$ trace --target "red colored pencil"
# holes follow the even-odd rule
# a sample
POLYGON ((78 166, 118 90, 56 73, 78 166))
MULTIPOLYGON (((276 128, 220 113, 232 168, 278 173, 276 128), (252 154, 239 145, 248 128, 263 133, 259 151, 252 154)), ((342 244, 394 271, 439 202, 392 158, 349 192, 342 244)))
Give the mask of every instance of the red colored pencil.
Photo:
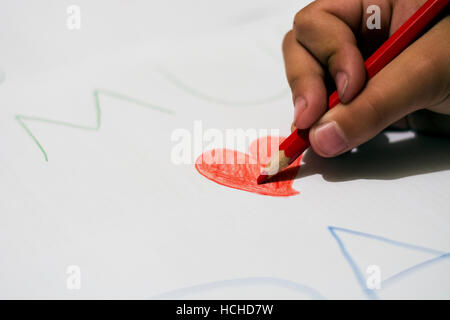
MULTIPOLYGON (((450 0, 429 0, 412 16, 365 62, 367 73, 369 79, 374 76, 388 64, 418 37, 425 29, 446 7, 450 0)), ((278 154, 274 156, 258 178, 256 183, 261 184, 266 182, 271 178, 294 162, 310 145, 309 138, 309 129, 301 130, 297 129, 286 139, 280 145, 278 154)), ((337 91, 329 96, 329 110, 340 103, 337 91)))

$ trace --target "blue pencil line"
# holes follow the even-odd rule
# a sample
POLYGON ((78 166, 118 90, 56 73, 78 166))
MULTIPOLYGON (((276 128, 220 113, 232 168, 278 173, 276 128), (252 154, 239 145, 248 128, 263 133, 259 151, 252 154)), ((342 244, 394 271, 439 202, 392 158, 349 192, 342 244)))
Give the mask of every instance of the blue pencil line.
POLYGON ((395 281, 397 281, 411 273, 432 265, 445 259, 450 258, 450 253, 446 253, 438 257, 433 258, 404 270, 390 277, 383 281, 382 282, 382 288, 384 289, 388 286, 392 285, 395 281))
POLYGON ((165 69, 161 68, 158 68, 154 70, 157 72, 173 85, 184 91, 189 93, 193 96, 208 102, 212 102, 212 103, 230 106, 243 107, 259 106, 259 105, 273 102, 281 99, 287 96, 289 90, 285 88, 274 94, 260 99, 250 100, 229 100, 229 99, 212 96, 193 87, 183 81, 174 74, 165 69))
POLYGON ((168 292, 152 297, 152 299, 172 299, 181 298, 187 295, 198 293, 204 291, 218 289, 226 287, 230 287, 248 285, 262 285, 269 284, 293 290, 309 296, 313 299, 323 300, 327 298, 321 295, 318 291, 310 287, 291 281, 279 278, 265 277, 251 277, 249 278, 240 278, 213 282, 196 285, 168 292))
POLYGON ((380 241, 394 245, 423 252, 434 254, 438 254, 439 256, 413 266, 398 273, 383 281, 382 284, 383 288, 390 285, 405 276, 413 272, 424 268, 438 262, 450 257, 450 253, 424 247, 394 240, 375 235, 365 233, 343 228, 328 226, 330 232, 337 242, 342 254, 349 264, 355 275, 359 284, 367 296, 371 299, 377 299, 378 297, 374 291, 367 288, 361 271, 347 250, 344 244, 335 231, 340 231, 364 237, 380 241))
POLYGON ((357 280, 363 291, 370 299, 378 299, 378 297, 375 293, 375 292, 367 288, 364 277, 355 262, 346 249, 345 246, 341 240, 337 235, 334 230, 339 229, 334 227, 330 226, 328 228, 330 232, 337 242, 342 254, 349 264, 353 271, 357 279, 357 280))
POLYGON ((441 251, 425 247, 398 241, 375 235, 352 230, 338 227, 334 227, 330 226, 333 230, 340 231, 360 236, 376 240, 403 247, 420 251, 428 253, 441 255, 446 253, 445 251, 441 251))

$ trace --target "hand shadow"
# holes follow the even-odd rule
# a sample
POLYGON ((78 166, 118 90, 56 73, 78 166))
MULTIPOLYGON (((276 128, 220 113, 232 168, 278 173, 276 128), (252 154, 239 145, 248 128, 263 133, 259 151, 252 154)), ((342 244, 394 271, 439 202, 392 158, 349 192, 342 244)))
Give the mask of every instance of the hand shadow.
MULTIPOLYGON (((302 159, 304 163, 300 167, 296 179, 299 179, 316 174, 321 174, 326 181, 333 182, 337 182, 366 179, 391 180, 411 176, 446 170, 450 170, 450 140, 441 138, 419 135, 409 139, 391 143, 385 133, 382 133, 369 142, 361 146, 354 151, 345 154, 336 158, 328 159, 323 158, 317 155, 310 149, 304 154, 302 159)), ((295 170, 295 168, 291 168, 287 170, 295 170)))

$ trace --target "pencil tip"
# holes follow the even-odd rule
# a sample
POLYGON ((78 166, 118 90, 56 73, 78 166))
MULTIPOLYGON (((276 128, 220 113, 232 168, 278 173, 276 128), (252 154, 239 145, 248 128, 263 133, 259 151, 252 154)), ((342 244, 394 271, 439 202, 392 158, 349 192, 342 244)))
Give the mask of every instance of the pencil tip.
POLYGON ((260 185, 265 183, 265 181, 266 183, 269 177, 267 174, 263 174, 263 172, 257 179, 257 184, 260 185))

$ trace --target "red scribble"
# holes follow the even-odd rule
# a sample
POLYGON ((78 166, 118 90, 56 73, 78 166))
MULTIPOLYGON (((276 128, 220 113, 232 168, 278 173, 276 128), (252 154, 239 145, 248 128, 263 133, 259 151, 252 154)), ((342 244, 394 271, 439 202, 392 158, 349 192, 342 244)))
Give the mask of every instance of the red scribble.
POLYGON ((301 156, 291 165, 266 184, 258 185, 256 180, 260 173, 261 168, 267 164, 270 159, 273 152, 277 152, 279 145, 285 138, 283 137, 271 137, 269 136, 253 141, 249 148, 249 155, 238 151, 226 149, 216 149, 205 152, 197 158, 195 166, 198 172, 210 180, 222 185, 233 188, 263 195, 282 197, 297 195, 299 192, 292 188, 293 180, 297 174, 300 164, 301 156), (228 159, 235 159, 232 162, 228 159))

